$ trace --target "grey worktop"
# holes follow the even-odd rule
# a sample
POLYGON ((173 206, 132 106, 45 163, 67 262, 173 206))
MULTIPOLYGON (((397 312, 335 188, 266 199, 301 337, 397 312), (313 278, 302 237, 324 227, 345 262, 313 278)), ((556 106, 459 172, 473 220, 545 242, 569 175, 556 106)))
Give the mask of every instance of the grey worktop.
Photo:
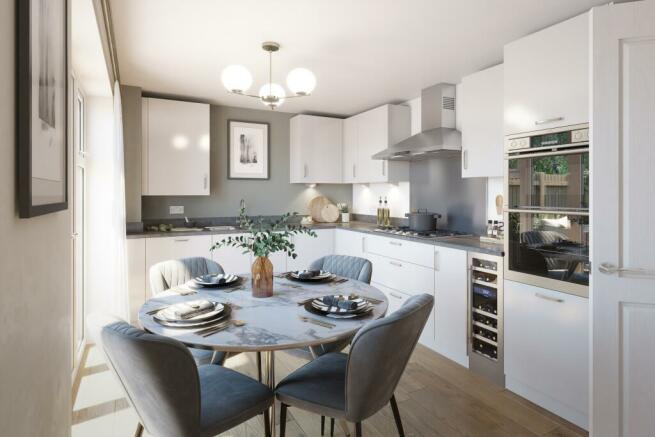
MULTIPOLYGON (((481 242, 477 236, 467 236, 445 237, 437 239, 429 239, 383 233, 375 230, 377 226, 375 224, 366 222, 351 222, 349 223, 316 223, 306 226, 312 229, 340 229, 392 238, 412 241, 437 246, 447 247, 474 252, 483 253, 499 256, 504 256, 504 249, 502 243, 493 243, 481 242)), ((215 235, 239 233, 244 231, 237 229, 231 230, 227 230, 176 232, 164 232, 148 231, 128 233, 127 239, 140 238, 178 237, 196 235, 215 235)))

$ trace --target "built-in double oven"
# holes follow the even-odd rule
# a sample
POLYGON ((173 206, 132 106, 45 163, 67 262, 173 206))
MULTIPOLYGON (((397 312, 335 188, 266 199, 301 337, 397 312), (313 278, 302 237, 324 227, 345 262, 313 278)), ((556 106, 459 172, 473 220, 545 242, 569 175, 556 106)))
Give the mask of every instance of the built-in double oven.
POLYGON ((505 156, 506 160, 505 187, 506 202, 505 209, 505 278, 546 288, 587 297, 590 272, 589 249, 589 182, 590 178, 589 155, 589 133, 588 124, 507 136, 505 143, 505 156))

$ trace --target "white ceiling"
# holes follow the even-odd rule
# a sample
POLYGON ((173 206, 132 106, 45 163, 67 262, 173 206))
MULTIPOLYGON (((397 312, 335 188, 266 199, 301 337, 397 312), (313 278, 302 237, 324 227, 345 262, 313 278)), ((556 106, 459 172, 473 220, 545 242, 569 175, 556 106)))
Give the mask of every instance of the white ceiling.
POLYGON ((84 92, 88 96, 111 96, 112 90, 105 61, 97 23, 93 6, 92 0, 72 0, 71 5, 71 61, 75 76, 84 92))
POLYGON ((281 111, 350 115, 384 103, 404 101, 417 96, 422 88, 440 82, 458 83, 463 76, 502 61, 503 45, 522 36, 580 13, 607 1, 591 0, 283 0, 137 0, 111 0, 121 80, 125 84, 140 86, 146 91, 197 98, 220 104, 264 109, 257 100, 228 94, 221 84, 220 74, 225 65, 244 64, 254 75, 253 94, 265 82, 268 69, 267 56, 260 48, 262 41, 271 40, 279 42, 283 48, 273 57, 273 80, 284 85, 286 75, 292 68, 302 66, 311 69, 317 75, 317 86, 312 96, 285 102, 281 111))

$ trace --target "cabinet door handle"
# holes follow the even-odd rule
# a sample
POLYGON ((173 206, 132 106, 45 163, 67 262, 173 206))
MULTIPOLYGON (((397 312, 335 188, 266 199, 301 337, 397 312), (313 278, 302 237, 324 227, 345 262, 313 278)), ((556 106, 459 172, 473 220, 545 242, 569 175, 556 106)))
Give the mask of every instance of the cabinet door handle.
POLYGON ((404 266, 400 263, 392 261, 388 262, 392 265, 399 267, 400 267, 404 266))
POLYGON ((386 176, 386 171, 385 167, 386 161, 382 161, 382 176, 386 176))
POLYGON ((356 176, 356 166, 357 165, 353 164, 352 169, 352 175, 354 179, 356 176))
POLYGON ((397 246, 402 246, 402 243, 394 241, 389 241, 389 244, 397 246))
POLYGON ((187 242, 189 241, 188 237, 187 239, 174 239, 174 242, 187 242))
POLYGON ((565 302, 564 299, 552 297, 538 292, 534 294, 536 295, 535 296, 542 299, 558 303, 563 303, 565 302))
POLYGON ((541 125, 550 123, 558 121, 564 120, 564 117, 556 117, 552 118, 540 120, 535 121, 535 125, 541 125))
POLYGON ((402 296, 399 295, 395 293, 391 292, 390 291, 390 296, 394 297, 394 298, 402 300, 403 299, 402 296))
POLYGON ((468 169, 468 150, 464 150, 463 153, 463 167, 464 169, 468 169))
POLYGON ((207 189, 208 185, 208 176, 206 173, 203 178, 203 188, 206 189, 207 189))
POLYGON ((655 270, 644 269, 638 268, 621 268, 609 263, 601 263, 598 268, 598 271, 601 273, 610 275, 614 274, 623 273, 630 275, 648 277, 655 277, 655 270))
POLYGON ((362 253, 365 253, 366 251, 365 243, 366 239, 365 237, 362 237, 361 242, 362 240, 362 253))
POLYGON ((434 256, 434 269, 435 271, 439 271, 439 261, 438 263, 439 255, 439 251, 435 251, 434 256))
POLYGON ((307 164, 304 164, 304 176, 302 177, 308 177, 308 168, 307 164))

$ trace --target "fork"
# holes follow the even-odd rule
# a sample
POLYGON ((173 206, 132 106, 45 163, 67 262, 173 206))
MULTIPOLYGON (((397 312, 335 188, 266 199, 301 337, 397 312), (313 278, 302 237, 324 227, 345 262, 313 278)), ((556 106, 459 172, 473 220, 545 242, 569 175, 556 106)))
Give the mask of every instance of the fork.
POLYGON ((335 327, 336 327, 336 325, 328 322, 326 322, 312 318, 307 317, 303 316, 299 316, 300 320, 301 320, 306 323, 310 323, 327 328, 331 329, 335 327))

